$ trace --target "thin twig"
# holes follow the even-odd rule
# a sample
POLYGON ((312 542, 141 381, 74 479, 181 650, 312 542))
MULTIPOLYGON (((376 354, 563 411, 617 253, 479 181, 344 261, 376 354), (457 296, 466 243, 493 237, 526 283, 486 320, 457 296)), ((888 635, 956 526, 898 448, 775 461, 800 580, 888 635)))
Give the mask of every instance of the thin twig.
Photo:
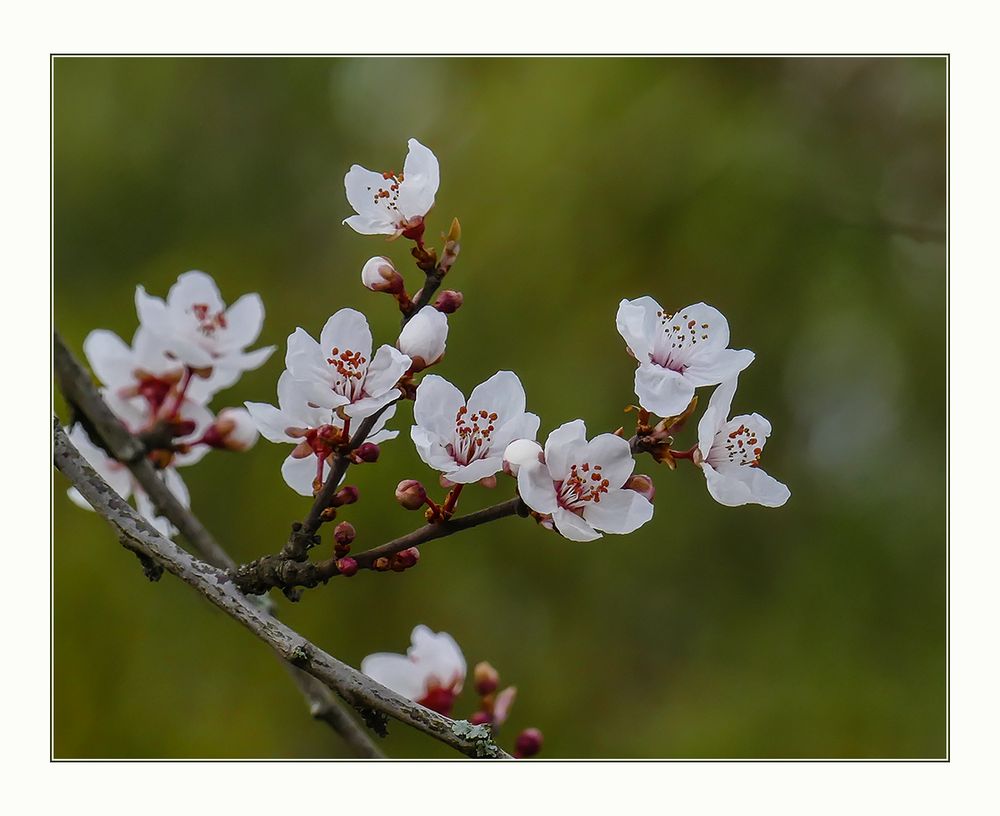
POLYGON ((286 660, 320 681, 370 718, 389 717, 409 725, 470 757, 509 758, 493 741, 490 730, 484 726, 474 726, 465 721, 453 721, 402 697, 328 654, 265 611, 239 591, 226 573, 196 558, 159 533, 115 492, 89 465, 72 444, 55 416, 53 422, 54 462, 95 510, 116 529, 124 546, 147 557, 186 583, 249 630, 286 660))

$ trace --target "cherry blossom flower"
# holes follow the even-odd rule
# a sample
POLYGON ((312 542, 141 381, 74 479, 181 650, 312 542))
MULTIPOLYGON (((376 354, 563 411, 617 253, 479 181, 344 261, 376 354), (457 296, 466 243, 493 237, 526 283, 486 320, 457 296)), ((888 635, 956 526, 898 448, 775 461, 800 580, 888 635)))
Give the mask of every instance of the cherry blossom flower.
POLYGON ((430 375, 424 378, 417 389, 414 410, 415 425, 411 429, 411 437, 421 458, 428 466, 442 472, 445 478, 457 484, 469 484, 497 473, 503 467, 503 450, 515 440, 535 437, 540 422, 537 415, 525 412, 525 392, 519 379, 513 372, 501 370, 473 390, 468 401, 458 389, 440 376, 430 375))
MULTIPOLYGON (((177 531, 166 518, 157 515, 152 502, 125 465, 107 455, 104 450, 93 443, 81 425, 74 425, 67 436, 83 457, 120 497, 124 500, 134 497, 137 512, 166 538, 175 535, 177 531)), ((170 491, 184 507, 190 507, 190 497, 185 484, 175 469, 170 466, 161 471, 161 477, 170 491)), ((68 496, 74 504, 89 510, 93 509, 76 488, 68 489, 68 496)))
POLYGON ((412 137, 408 142, 408 152, 402 173, 371 171, 354 164, 344 178, 348 201, 357 213, 343 221, 360 234, 385 234, 395 237, 401 234, 417 239, 422 235, 424 218, 433 206, 439 183, 439 164, 433 152, 412 137))
POLYGON ((517 468, 518 490, 523 501, 536 512, 550 517, 558 533, 573 541, 590 541, 601 537, 601 532, 620 534, 631 533, 653 518, 653 505, 640 493, 626 488, 634 463, 629 443, 621 437, 606 433, 587 441, 585 423, 581 420, 574 420, 559 427, 548 436, 544 449, 536 445, 533 451, 523 444, 511 449, 509 463, 517 468))
POLYGON ((322 408, 339 409, 348 417, 361 419, 369 416, 400 397, 398 382, 411 366, 411 358, 389 345, 382 345, 372 357, 372 337, 365 315, 353 309, 344 308, 330 317, 321 332, 319 343, 300 327, 287 339, 286 368, 308 393, 311 401, 322 408))
POLYGON ((721 384, 713 393, 708 406, 698 425, 698 443, 693 462, 700 466, 705 476, 709 492, 716 501, 727 506, 757 504, 769 507, 783 506, 790 496, 790 489, 760 469, 760 457, 771 430, 769 421, 758 414, 742 415, 727 420, 737 385, 735 377, 721 384))
POLYGON ((416 373, 438 363, 445 354, 448 331, 448 321, 446 315, 431 306, 425 306, 412 316, 401 331, 397 344, 397 348, 412 359, 411 370, 416 373))
POLYGON ((630 351, 639 363, 635 376, 635 391, 643 408, 664 418, 681 414, 689 404, 697 387, 715 385, 741 372, 755 359, 752 351, 728 349, 730 335, 727 320, 718 310, 703 303, 697 303, 671 314, 650 297, 646 296, 631 301, 622 300, 617 315, 617 326, 630 351))
MULTIPOLYGON (((168 454, 170 464, 176 466, 187 466, 197 463, 209 452, 210 447, 198 443, 216 419, 208 408, 192 399, 185 397, 177 408, 176 416, 190 424, 190 432, 176 436, 173 441, 179 450, 168 454)), ((103 388, 100 393, 109 408, 131 433, 138 434, 153 427, 159 418, 148 401, 141 397, 123 398, 103 388)))
POLYGON ((136 289, 136 307, 142 327, 161 339, 170 355, 181 363, 206 375, 214 373, 216 390, 233 385, 244 371, 256 369, 270 357, 275 347, 271 346, 248 352, 244 349, 257 340, 263 324, 264 308, 260 297, 257 293, 245 294, 227 308, 213 279, 202 271, 190 271, 181 275, 169 291, 166 300, 148 295, 142 285, 136 289))
MULTIPOLYGON (((313 496, 316 482, 321 484, 325 477, 324 470, 337 446, 345 441, 344 422, 335 409, 318 405, 309 398, 313 390, 310 385, 296 380, 288 370, 279 377, 277 387, 278 407, 263 403, 245 402, 246 407, 258 430, 269 441, 277 443, 291 443, 297 445, 284 462, 281 469, 286 484, 302 496, 313 496)), ((383 428, 395 411, 395 406, 390 406, 379 418, 367 439, 374 445, 398 436, 398 431, 388 431, 383 428)))
POLYGON ((376 653, 363 658, 361 671, 376 681, 399 694, 443 715, 449 716, 455 699, 462 689, 467 670, 463 653, 453 638, 445 632, 435 633, 426 626, 418 625, 412 630, 411 645, 405 656, 391 653, 376 653))

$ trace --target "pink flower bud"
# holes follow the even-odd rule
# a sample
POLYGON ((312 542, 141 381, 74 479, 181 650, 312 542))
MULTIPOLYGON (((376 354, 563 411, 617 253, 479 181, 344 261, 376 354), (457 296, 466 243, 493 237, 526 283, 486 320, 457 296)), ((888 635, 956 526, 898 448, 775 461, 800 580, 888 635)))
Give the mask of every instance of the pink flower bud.
POLYGON ((338 490, 330 503, 335 507, 352 504, 358 500, 359 494, 357 487, 349 485, 345 485, 338 490))
POLYGON ((474 669, 474 687, 477 693, 481 696, 491 694, 497 689, 499 682, 499 675, 496 669, 492 665, 484 661, 477 664, 474 669))
POLYGON ((336 564, 339 573, 347 577, 353 576, 358 570, 358 562, 353 558, 349 557, 345 557, 338 560, 336 564))
POLYGON ((407 510, 417 510, 425 503, 427 496, 425 489, 419 481, 412 479, 408 479, 400 482, 397 487, 395 493, 396 500, 407 510))
POLYGON ((337 544, 344 545, 350 545, 354 540, 356 536, 356 531, 352 524, 344 520, 338 524, 334 530, 334 538, 337 544))
POLYGON ((458 310, 463 304, 464 300, 462 293, 454 290, 443 290, 437 297, 433 304, 434 308, 445 314, 451 314, 458 310))
POLYGON ((490 724, 492 720, 489 714, 484 711, 477 711, 469 718, 469 722, 473 725, 481 725, 490 724))
POLYGON ((259 433, 248 411, 243 408, 232 407, 223 409, 217 416, 215 421, 204 434, 202 441, 212 447, 241 452, 251 449, 259 438, 259 433))
POLYGON ((419 549, 415 547, 411 547, 394 554, 391 564, 391 568, 395 571, 401 572, 416 565, 420 557, 419 549))
POLYGON ((370 442, 365 442, 358 447, 354 452, 358 459, 363 462, 373 463, 378 460, 380 453, 380 449, 377 444, 370 442))
POLYGON ((515 758, 529 758, 538 754, 541 749, 543 742, 543 735, 537 728, 527 728, 520 733, 517 738, 515 744, 515 758))
POLYGON ((625 489, 633 490, 643 496, 652 503, 655 495, 655 486, 650 476, 642 474, 634 474, 628 480, 625 485, 625 489))
POLYGON ((365 263, 361 273, 361 278, 364 285, 372 291, 396 294, 401 293, 404 289, 404 281, 389 259, 377 255, 365 263))

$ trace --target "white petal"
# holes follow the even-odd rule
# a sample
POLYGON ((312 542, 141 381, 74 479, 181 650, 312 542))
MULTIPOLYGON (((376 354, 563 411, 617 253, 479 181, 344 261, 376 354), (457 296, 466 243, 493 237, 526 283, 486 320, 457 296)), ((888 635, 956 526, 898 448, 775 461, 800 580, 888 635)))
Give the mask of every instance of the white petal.
POLYGON ((518 492, 524 502, 533 510, 539 513, 546 514, 554 513, 558 506, 557 497, 554 484, 548 468, 543 464, 539 463, 525 462, 519 468, 517 476, 518 492))
POLYGON ((723 349, 713 354, 700 356, 685 369, 684 375, 687 380, 697 387, 716 384, 735 377, 749 366, 755 359, 754 352, 746 350, 723 349))
POLYGON ((571 466, 574 462, 576 452, 586 445, 586 428, 583 419, 578 419, 563 424, 549 434, 545 444, 545 462, 553 478, 560 479, 568 475, 571 466))
MULTIPOLYGON (((84 458, 90 465, 121 498, 127 500, 132 492, 132 479, 128 470, 106 454, 103 450, 93 443, 82 426, 77 424, 70 429, 68 436, 70 440, 84 458)), ((90 506, 81 495, 77 494, 83 505, 90 506)), ((77 500, 71 494, 71 499, 77 500)))
POLYGON ((710 358, 727 347, 730 339, 729 327, 726 318, 715 308, 700 302, 679 310, 672 315, 667 323, 661 323, 661 333, 657 340, 656 354, 658 361, 669 350, 673 360, 684 365, 692 365, 697 361, 707 362, 710 358))
POLYGON ((296 423, 283 412, 274 406, 265 403, 245 402, 246 407, 256 427, 265 438, 272 442, 279 443, 293 443, 299 441, 286 433, 286 429, 290 427, 296 427, 296 423))
POLYGON ((364 419, 376 413, 382 408, 400 398, 401 394, 398 389, 391 389, 376 397, 366 397, 344 406, 342 412, 355 419, 364 419))
POLYGON ((407 656, 419 666, 427 678, 435 678, 444 686, 453 688, 457 692, 461 690, 467 671, 464 655, 453 637, 445 632, 435 633, 424 625, 417 625, 411 633, 411 646, 408 650, 407 656))
POLYGON ((394 212, 387 203, 392 201, 392 194, 387 198, 377 196, 382 189, 391 192, 390 187, 394 182, 385 179, 382 174, 368 170, 358 165, 353 165, 345 176, 345 189, 348 201, 362 219, 362 223, 355 222, 352 217, 344 221, 354 228, 365 226, 365 234, 373 234, 378 227, 378 232, 389 234, 395 232, 396 219, 394 212))
POLYGON ((724 469, 717 470, 706 462, 702 466, 706 479, 709 492, 716 501, 727 506, 739 506, 747 504, 758 504, 770 507, 777 507, 783 505, 791 495, 787 487, 760 469, 748 466, 731 466, 724 469))
POLYGON ((431 306, 426 306, 410 319, 399 335, 397 346, 400 351, 412 359, 421 358, 426 366, 432 365, 445 354, 448 331, 448 323, 446 315, 431 306))
POLYGON ((157 515, 155 506, 152 501, 145 492, 137 490, 135 496, 136 511, 142 517, 155 529, 163 536, 167 538, 172 538, 177 532, 176 528, 164 517, 157 515))
POLYGON ((554 525, 559 533, 568 540, 582 542, 595 540, 603 536, 582 518, 562 507, 557 507, 552 515, 554 525))
POLYGON ((223 348, 243 349, 256 341, 262 328, 265 312, 263 302, 259 294, 255 293, 249 293, 240 297, 225 313, 227 327, 224 337, 223 348))
POLYGON ((281 468, 282 475, 287 485, 300 495, 306 497, 313 497, 313 483, 317 474, 317 457, 313 455, 299 458, 289 455, 284 461, 281 468))
POLYGON ((403 655, 388 653, 375 653, 364 658, 361 664, 361 672, 382 685, 410 700, 419 700, 424 696, 426 683, 423 669, 403 655))
POLYGON ((364 392, 371 396, 379 396, 396 387, 400 379, 410 367, 412 362, 410 357, 389 345, 383 345, 376 352, 369 365, 364 384, 364 392))
POLYGON ((339 310, 328 319, 321 332, 319 346, 324 358, 331 356, 333 348, 337 348, 339 353, 350 351, 360 354, 366 361, 371 362, 372 336, 366 317, 359 311, 349 308, 339 310))
POLYGON ((178 277, 177 281, 170 289, 167 296, 167 306, 172 314, 186 314, 194 304, 203 304, 207 306, 209 312, 213 314, 225 310, 225 305, 217 286, 212 277, 201 271, 193 270, 184 273, 178 277))
POLYGON ((454 436, 457 412, 465 405, 465 398, 457 388, 442 377, 433 374, 424 377, 417 389, 413 410, 415 422, 421 427, 434 433, 443 439, 449 440, 454 436))
POLYGON ((349 226, 359 234, 368 235, 384 234, 393 235, 397 232, 396 226, 390 223, 381 215, 377 218, 360 215, 354 215, 345 219, 342 223, 349 226))
POLYGON ((490 450, 494 453, 499 453, 505 450, 512 441, 520 439, 535 440, 540 423, 539 417, 532 413, 524 413, 518 417, 498 427, 492 435, 490 443, 490 450))
POLYGON ((616 317, 616 324, 619 332, 632 354, 641 362, 647 362, 653 347, 656 335, 661 332, 660 317, 663 311, 659 304, 650 297, 645 296, 634 300, 621 300, 616 317))
POLYGON ((591 466, 601 465, 603 478, 609 480, 611 488, 620 488, 632 474, 635 464, 629 442, 621 437, 608 433, 596 435, 588 444, 585 455, 591 466))
POLYGON ((187 487, 183 480, 177 471, 173 467, 165 469, 162 473, 162 478, 168 489, 180 503, 184 508, 190 508, 190 495, 187 487))
POLYGON ((695 388, 693 384, 678 372, 650 363, 644 363, 637 367, 634 380, 635 390, 641 406, 648 411, 662 417, 680 415, 687 407, 694 395, 695 388))
POLYGON ((738 379, 735 377, 720 384, 713 392, 706 410, 698 424, 698 448, 704 458, 710 453, 715 436, 726 423, 734 395, 737 387, 738 379))
POLYGON ((142 326, 152 333, 160 337, 167 338, 172 334, 173 330, 168 314, 166 305, 162 299, 154 296, 148 295, 143 286, 136 286, 135 301, 137 315, 142 326))
POLYGON ((302 328, 298 327, 287 339, 287 345, 285 359, 286 369, 292 373, 296 379, 326 383, 330 380, 329 367, 326 362, 326 355, 322 353, 319 343, 314 339, 302 328))
POLYGON ((501 455, 497 455, 473 461, 469 464, 445 473, 446 478, 453 482, 461 484, 472 484, 483 478, 497 473, 502 469, 503 459, 501 455))
POLYGON ((510 371, 499 371, 484 382, 474 388, 468 400, 469 413, 476 413, 484 409, 488 413, 497 413, 498 418, 495 424, 501 425, 524 414, 526 401, 524 389, 517 375, 510 371))
POLYGON ((517 476, 519 470, 522 465, 541 462, 542 450, 540 445, 532 439, 523 438, 513 441, 506 447, 503 457, 513 475, 517 476))
POLYGON ((432 208, 439 185, 439 163, 433 152, 412 137, 408 142, 409 151, 404 164, 403 181, 400 187, 397 205, 404 218, 423 217, 432 208))
POLYGON ((116 390, 133 383, 133 354, 128 345, 115 333, 107 330, 94 330, 89 333, 84 342, 83 349, 92 370, 103 385, 116 390))
POLYGON ((411 438, 422 461, 430 467, 443 473, 455 470, 458 466, 453 456, 449 454, 438 436, 422 426, 414 425, 411 429, 411 438))
POLYGON ((625 489, 613 490, 601 496, 599 502, 589 501, 583 509, 584 519, 595 528, 608 533, 625 534, 633 532, 651 519, 653 515, 653 504, 635 491, 625 489))

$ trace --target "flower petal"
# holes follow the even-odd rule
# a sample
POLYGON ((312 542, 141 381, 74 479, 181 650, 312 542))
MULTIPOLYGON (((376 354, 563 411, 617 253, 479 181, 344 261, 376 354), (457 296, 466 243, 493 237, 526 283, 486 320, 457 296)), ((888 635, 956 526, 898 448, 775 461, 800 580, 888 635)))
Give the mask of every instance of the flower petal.
POLYGON ((364 384, 364 392, 371 396, 380 396, 390 390, 395 388, 400 379, 410 367, 412 362, 410 357, 389 345, 383 345, 376 352, 369 365, 364 384))
POLYGON ((577 419, 563 424, 549 434, 545 444, 545 462, 553 479, 561 479, 568 475, 571 466, 574 462, 576 452, 586 446, 586 427, 583 419, 577 419))
POLYGON ((364 658, 360 668, 361 672, 387 688, 411 700, 417 700, 424 696, 425 684, 425 675, 422 667, 402 655, 389 653, 375 653, 364 658))
POLYGON ((242 296, 228 308, 225 314, 227 326, 225 334, 219 346, 223 349, 242 349, 254 343, 258 338, 263 325, 265 311, 261 296, 257 293, 249 293, 242 296))
POLYGON ((698 424, 698 448, 703 457, 708 457, 716 435, 726 423, 739 378, 734 377, 720 384, 712 393, 708 406, 698 424))
POLYGON ((701 355, 684 370, 684 377, 696 387, 714 385, 734 377, 747 368, 755 360, 755 354, 749 350, 741 350, 723 349, 711 355, 701 355))
POLYGON ((617 329, 635 358, 641 363, 648 362, 657 334, 661 332, 660 323, 660 316, 663 312, 662 308, 652 297, 644 296, 634 300, 621 300, 616 317, 617 329))
POLYGON ((512 474, 516 477, 522 465, 541 462, 542 454, 542 447, 532 439, 522 438, 511 442, 505 449, 503 458, 512 474))
POLYGON ((367 361, 371 361, 372 335, 366 317, 359 311, 349 308, 339 310, 328 319, 320 334, 319 348, 324 363, 327 357, 332 356, 332 349, 337 348, 339 353, 350 351, 360 354, 367 361))
POLYGON ((453 482, 461 484, 472 484, 483 478, 497 473, 502 469, 503 459, 501 455, 496 455, 474 461, 467 465, 461 466, 454 470, 445 472, 445 477, 453 482))
POLYGON ((664 417, 679 415, 686 409, 694 394, 695 386, 680 373, 651 363, 644 363, 637 367, 634 380, 635 391, 643 408, 659 416, 664 417))
POLYGON ((582 542, 595 540, 602 537, 586 520, 562 507, 557 507, 552 515, 554 525, 559 533, 568 540, 582 542))
POLYGON ((499 371, 484 382, 474 388, 468 400, 469 413, 476 413, 482 410, 498 414, 497 424, 502 424, 524 414, 526 401, 524 389, 517 375, 510 371, 499 371))
POLYGON ((415 422, 421 427, 432 432, 444 440, 450 441, 455 433, 456 414, 466 404, 464 395, 452 384, 438 375, 431 374, 424 377, 417 388, 413 411, 415 422))
POLYGON ((533 510, 539 513, 548 514, 554 513, 558 506, 557 497, 554 484, 548 468, 544 464, 527 462, 520 466, 517 474, 518 492, 524 502, 533 510))
POLYGON ((273 443, 293 443, 299 441, 286 433, 287 428, 296 426, 296 422, 288 417, 285 413, 274 406, 264 403, 248 402, 244 404, 260 434, 273 443))
POLYGON ((651 519, 653 515, 653 505, 644 497, 635 491, 626 489, 613 490, 601 496, 599 502, 588 502, 583 511, 584 519, 592 526, 607 533, 626 534, 633 532, 651 519))
POLYGON ((457 693, 461 690, 467 671, 466 661, 460 648, 452 636, 445 632, 434 633, 428 626, 417 625, 411 633, 411 645, 406 655, 421 668, 426 678, 436 678, 443 686, 451 688, 457 693))
POLYGON ((439 163, 433 152, 412 137, 408 142, 408 153, 404 163, 403 180, 400 186, 397 204, 400 213, 407 219, 425 216, 433 206, 439 183, 439 163))
POLYGON ((225 310, 225 303, 214 280, 210 275, 198 270, 193 270, 181 274, 168 292, 166 302, 168 308, 172 315, 186 315, 193 305, 202 304, 208 307, 208 311, 213 314, 225 310))
POLYGON ((757 504, 768 507, 777 507, 783 505, 791 495, 788 488, 759 468, 747 466, 734 466, 717 469, 706 462, 702 466, 706 479, 709 492, 716 501, 726 506, 739 506, 747 504, 757 504))
POLYGON ((90 332, 83 343, 83 349, 92 370, 99 380, 107 387, 116 390, 133 383, 133 353, 129 346, 115 333, 107 330, 99 329, 90 332))
POLYGON ((136 286, 135 303, 138 318, 142 326, 150 332, 160 337, 167 337, 171 334, 172 328, 165 302, 161 298, 153 296, 147 294, 143 286, 136 286))
POLYGON ((587 460, 592 466, 601 465, 603 477, 609 481, 611 488, 620 488, 631 475, 634 469, 635 463, 629 442, 621 437, 608 433, 596 435, 588 444, 585 455, 587 460))
POLYGON ((414 425, 411 429, 411 438, 422 461, 430 467, 443 473, 449 472, 457 468, 457 464, 453 456, 448 453, 444 445, 438 436, 422 426, 414 425))
POLYGON ((313 497, 313 482, 316 477, 317 465, 317 457, 313 455, 302 458, 297 458, 291 453, 284 461, 281 468, 282 475, 287 485, 300 495, 306 497, 313 497))

